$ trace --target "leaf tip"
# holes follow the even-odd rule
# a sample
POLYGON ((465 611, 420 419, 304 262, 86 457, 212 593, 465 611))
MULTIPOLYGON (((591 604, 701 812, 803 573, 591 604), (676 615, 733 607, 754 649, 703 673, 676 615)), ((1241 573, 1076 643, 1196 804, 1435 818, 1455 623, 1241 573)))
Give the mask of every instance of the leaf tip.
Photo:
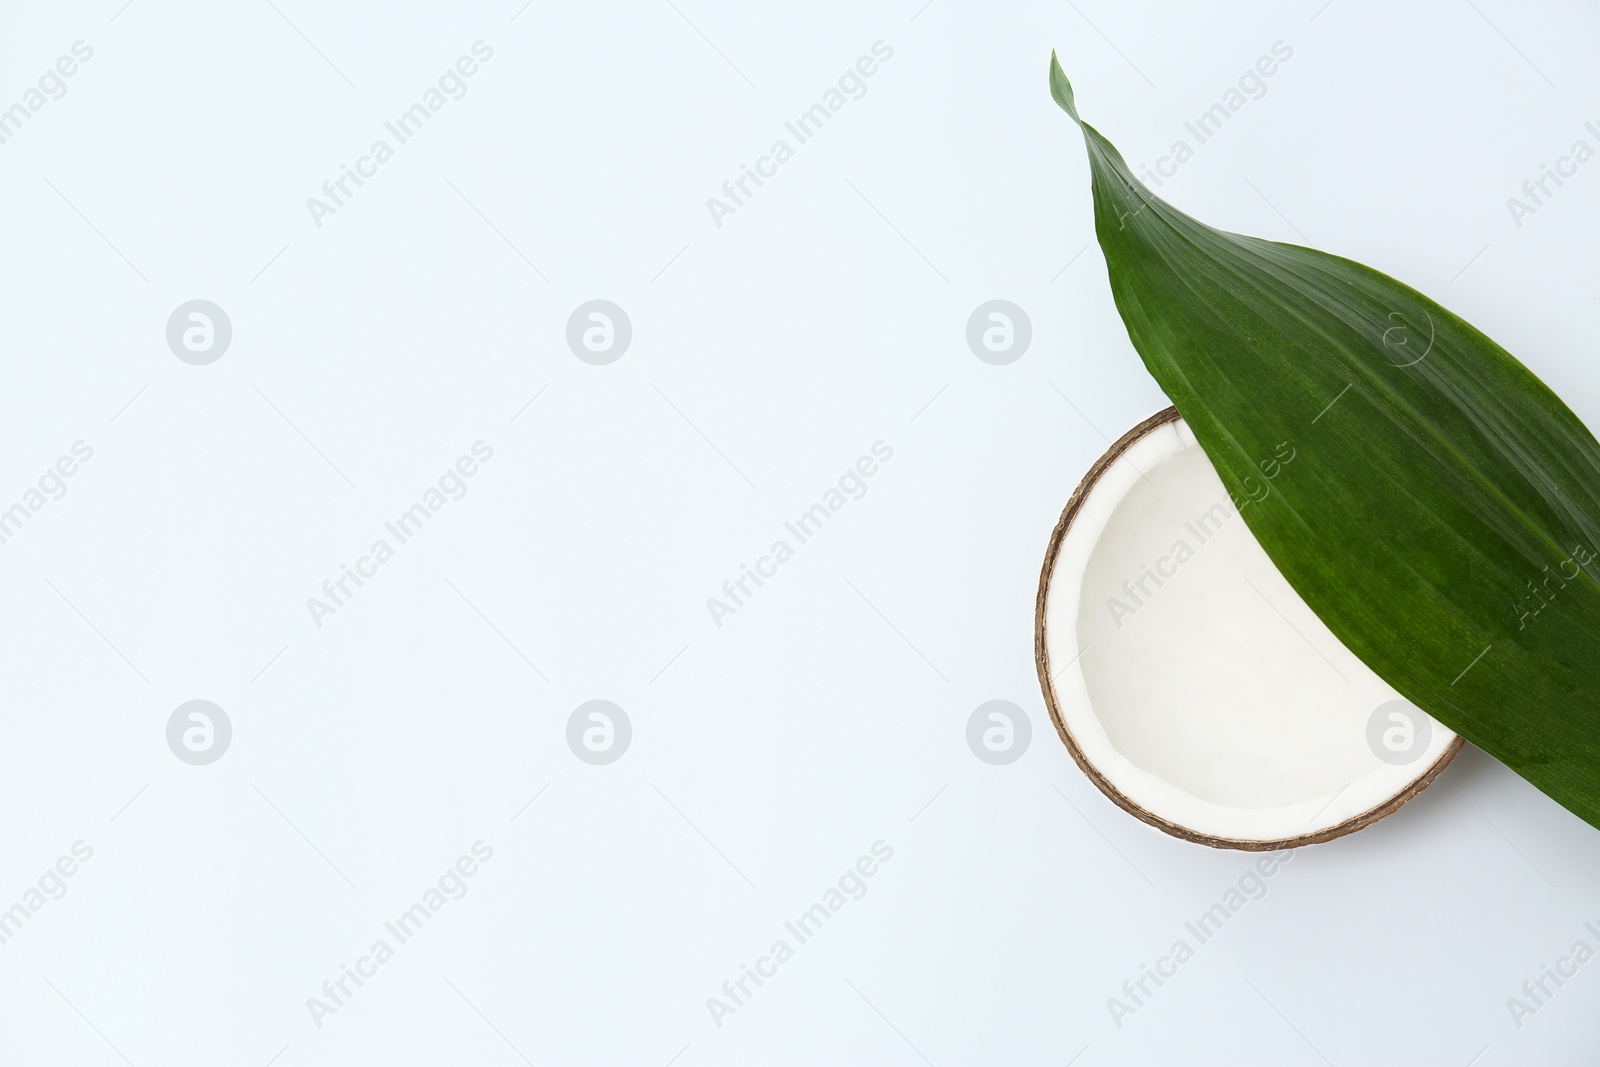
POLYGON ((1051 95, 1060 107, 1076 121, 1081 121, 1076 109, 1073 89, 1060 64, 1056 54, 1052 49, 1049 77, 1051 95))

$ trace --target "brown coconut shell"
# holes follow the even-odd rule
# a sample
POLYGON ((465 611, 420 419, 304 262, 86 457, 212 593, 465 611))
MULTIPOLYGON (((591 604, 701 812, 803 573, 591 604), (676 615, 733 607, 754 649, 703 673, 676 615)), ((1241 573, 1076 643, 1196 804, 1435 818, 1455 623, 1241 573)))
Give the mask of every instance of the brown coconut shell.
POLYGON ((1459 736, 1407 787, 1380 804, 1334 826, 1308 834, 1268 841, 1227 839, 1203 834, 1164 818, 1129 799, 1088 760, 1066 724, 1053 683, 1046 640, 1046 598, 1062 544, 1084 502, 1106 470, 1142 438, 1158 428, 1181 419, 1177 407, 1168 407, 1135 426, 1118 440, 1090 468, 1069 499, 1049 540, 1039 583, 1035 617, 1035 661, 1044 698, 1056 730, 1078 767, 1109 799, 1134 817, 1177 838, 1215 848, 1249 851, 1272 851, 1325 842, 1353 833, 1395 812, 1433 782, 1463 747, 1464 739, 1459 736))

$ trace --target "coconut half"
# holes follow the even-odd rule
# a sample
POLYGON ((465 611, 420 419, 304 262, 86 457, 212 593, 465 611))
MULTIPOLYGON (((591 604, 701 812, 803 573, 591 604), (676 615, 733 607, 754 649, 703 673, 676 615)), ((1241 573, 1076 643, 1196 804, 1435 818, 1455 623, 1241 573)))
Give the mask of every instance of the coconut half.
MULTIPOLYGON (((1044 696, 1060 736, 1082 770, 1121 808, 1170 834, 1214 847, 1265 851, 1325 841, 1359 829, 1397 809, 1436 777, 1460 749, 1463 740, 1404 699, 1345 648, 1299 597, 1259 546, 1205 453, 1173 407, 1134 427, 1092 467, 1066 506, 1049 544, 1036 603, 1036 661, 1044 696)), ((1261 461, 1262 478, 1241 507, 1270 506, 1273 480, 1294 477, 1295 450, 1288 443, 1261 461)))

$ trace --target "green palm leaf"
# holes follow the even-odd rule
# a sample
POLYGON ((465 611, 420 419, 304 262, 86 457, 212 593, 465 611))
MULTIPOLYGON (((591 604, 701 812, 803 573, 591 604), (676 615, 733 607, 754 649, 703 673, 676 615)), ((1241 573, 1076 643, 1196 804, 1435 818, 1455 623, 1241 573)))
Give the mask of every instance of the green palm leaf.
POLYGON ((1477 329, 1420 293, 1364 265, 1316 250, 1223 232, 1180 213, 1141 185, 1111 142, 1078 117, 1071 86, 1053 55, 1049 79, 1054 100, 1081 126, 1091 162, 1096 230, 1118 309, 1148 370, 1177 406, 1237 501, 1259 495, 1266 485, 1259 466, 1285 441, 1297 449, 1295 464, 1270 482, 1270 495, 1242 510, 1248 526, 1289 582, 1345 645, 1408 699, 1501 760, 1588 823, 1600 824, 1600 446, 1582 422, 1528 369, 1477 329))

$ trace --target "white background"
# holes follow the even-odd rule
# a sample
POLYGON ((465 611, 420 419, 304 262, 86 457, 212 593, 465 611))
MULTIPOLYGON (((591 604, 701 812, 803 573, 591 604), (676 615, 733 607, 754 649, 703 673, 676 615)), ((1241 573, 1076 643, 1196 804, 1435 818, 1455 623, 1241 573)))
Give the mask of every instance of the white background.
POLYGON ((1280 39, 1294 55, 1162 191, 1206 222, 1348 254, 1420 287, 1497 337, 1598 426, 1600 162, 1517 228, 1505 202, 1600 119, 1599 16, 1580 2, 1296 3, 881 3, 359 4, 98 2, 6 6, 0 30, 0 108, 82 39, 94 56, 0 151, 0 509, 14 503, 79 439, 95 457, 0 550, 0 909, 14 904, 79 839, 95 854, 0 950, 0 1064, 991 1064, 1570 1064, 1592 1058, 1600 963, 1588 965, 1519 1029, 1505 1002, 1600 920, 1596 833, 1475 749, 1395 818, 1297 856, 1134 1016, 1115 1025, 1106 1002, 1246 872, 1252 857, 1186 845, 1130 819, 1080 776, 1048 724, 1032 666, 1033 597, 1048 533, 1077 480, 1111 439, 1166 403, 1127 344, 1092 237, 1085 150, 1046 92, 1047 56, 1058 48, 1084 113, 1137 165, 1153 161, 1280 39), (853 502, 720 629, 705 603, 881 438, 895 453, 853 502), (480 438, 495 458, 337 614, 314 626, 306 602, 480 438), (306 1004, 480 838, 495 849, 469 886, 319 1029, 306 1004), (338 212, 315 225, 305 204, 481 38, 494 58, 338 212), (737 1013, 714 1023, 706 1004, 880 839, 894 858, 737 1013), (894 57, 734 215, 715 225, 705 203, 881 39, 894 57), (635 337, 616 364, 591 367, 566 348, 567 316, 594 297, 626 308, 635 337), (567 716, 595 697, 626 708, 635 737, 618 763, 590 767, 566 746, 567 716), (966 747, 967 716, 997 697, 1027 709, 1034 742, 1018 763, 987 766, 966 747), (963 337, 972 309, 997 297, 1027 309, 1033 345, 1008 367, 979 362, 963 337), (226 708, 235 736, 221 761, 189 767, 165 743, 172 709, 199 697, 226 708), (167 349, 167 316, 195 297, 221 304, 235 332, 223 359, 191 367, 167 349))

